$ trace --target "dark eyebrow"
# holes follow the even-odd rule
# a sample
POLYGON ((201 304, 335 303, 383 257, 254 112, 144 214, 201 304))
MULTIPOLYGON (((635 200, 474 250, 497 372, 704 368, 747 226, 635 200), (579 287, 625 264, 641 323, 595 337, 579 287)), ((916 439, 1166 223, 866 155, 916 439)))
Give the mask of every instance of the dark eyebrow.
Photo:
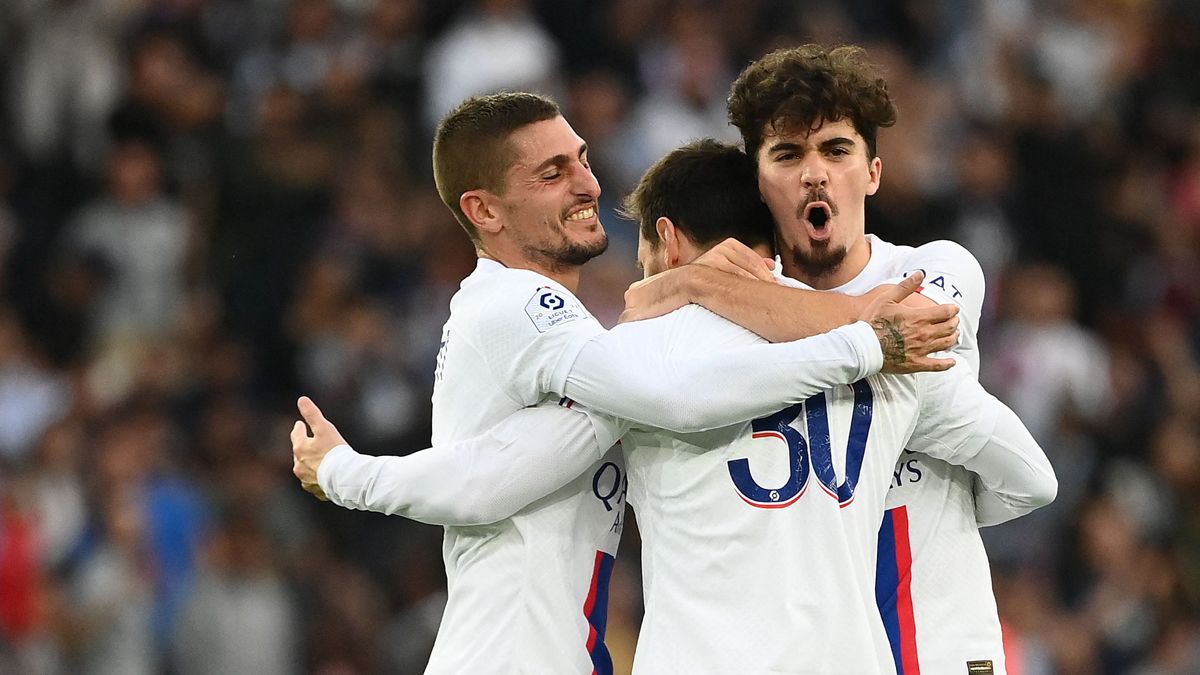
POLYGON ((780 151, 795 151, 801 149, 801 144, 799 143, 788 141, 781 141, 771 145, 768 149, 768 153, 772 153, 780 151))
POLYGON ((852 139, 844 137, 835 137, 822 142, 819 146, 823 151, 837 146, 846 145, 854 146, 854 142, 852 139))
MULTIPOLYGON (((768 153, 784 151, 790 151, 795 152, 803 149, 803 144, 792 141, 781 141, 772 145, 768 149, 768 153)), ((839 146, 847 145, 854 146, 854 140, 844 137, 836 137, 824 141, 819 144, 819 149, 823 151, 839 146)))
MULTIPOLYGON (((558 154, 546 160, 533 169, 532 173, 536 174, 542 172, 551 167, 557 167, 561 169, 571 162, 571 158, 564 154, 558 154)), ((577 157, 581 157, 587 152, 588 148, 587 143, 585 142, 581 144, 577 157)))

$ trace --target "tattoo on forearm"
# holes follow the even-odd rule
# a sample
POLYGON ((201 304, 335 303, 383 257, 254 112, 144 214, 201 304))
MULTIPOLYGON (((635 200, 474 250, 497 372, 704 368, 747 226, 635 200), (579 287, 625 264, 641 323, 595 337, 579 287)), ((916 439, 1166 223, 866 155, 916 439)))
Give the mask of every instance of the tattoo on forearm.
POLYGON ((887 318, 877 318, 871 323, 880 341, 885 365, 899 365, 906 361, 905 337, 898 324, 895 320, 887 318))

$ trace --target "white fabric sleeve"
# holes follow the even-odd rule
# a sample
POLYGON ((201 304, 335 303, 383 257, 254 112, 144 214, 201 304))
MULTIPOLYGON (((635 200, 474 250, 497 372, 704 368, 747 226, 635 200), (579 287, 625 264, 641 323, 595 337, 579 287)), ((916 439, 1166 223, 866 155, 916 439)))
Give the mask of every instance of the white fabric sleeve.
POLYGON ((522 407, 538 404, 553 388, 550 383, 564 374, 585 343, 604 329, 573 294, 552 280, 527 270, 505 269, 488 276, 490 287, 473 299, 476 304, 470 312, 474 319, 461 337, 469 341, 510 397, 522 407))
POLYGON ((1047 457, 1013 411, 995 399, 998 408, 996 425, 992 437, 973 459, 970 468, 978 474, 975 486, 976 521, 979 526, 988 526, 1002 523, 1051 503, 1057 495, 1058 483, 1052 467, 1047 457))
POLYGON ((960 244, 945 239, 925 244, 914 249, 905 262, 905 277, 918 270, 923 271, 925 276, 920 292, 939 303, 959 305, 960 309, 960 323, 967 323, 963 330, 968 330, 974 336, 977 332, 985 291, 985 284, 982 269, 975 257, 960 244))
POLYGON ((357 453, 347 445, 339 445, 329 452, 318 467, 318 483, 329 500, 345 508, 403 516, 425 523, 448 526, 465 526, 492 523, 509 517, 531 503, 550 494, 581 475, 609 449, 625 431, 625 426, 610 418, 583 410, 548 403, 519 410, 500 422, 486 434, 446 446, 435 446, 404 456, 370 456, 357 453))
POLYGON ((919 270, 926 274, 919 293, 940 304, 954 304, 960 307, 959 315, 960 341, 958 346, 952 350, 959 361, 965 360, 975 372, 979 373, 978 331, 985 291, 985 281, 982 269, 975 257, 962 246, 952 241, 942 240, 928 243, 914 249, 906 260, 903 277, 892 280, 893 284, 919 270))
POLYGON ((873 329, 863 321, 827 333, 792 342, 773 344, 759 342, 705 352, 678 353, 671 343, 713 328, 709 317, 725 321, 710 313, 691 312, 694 321, 680 325, 674 313, 655 319, 623 324, 587 342, 562 381, 552 383, 553 390, 596 410, 646 426, 682 433, 702 431, 762 417, 832 387, 857 381, 882 369, 882 352, 873 329))
POLYGON ((979 525, 993 525, 1021 516, 1053 501, 1057 493, 1057 480, 1048 458, 1021 421, 1012 411, 967 374, 948 372, 915 375, 921 380, 923 398, 916 428, 906 448, 967 468, 978 475, 976 486, 976 520, 979 525))

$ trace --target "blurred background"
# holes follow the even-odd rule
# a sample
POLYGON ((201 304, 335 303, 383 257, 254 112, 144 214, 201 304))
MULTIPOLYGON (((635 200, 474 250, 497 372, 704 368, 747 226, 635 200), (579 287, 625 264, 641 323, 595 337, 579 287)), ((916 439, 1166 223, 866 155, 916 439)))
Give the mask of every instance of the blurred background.
MULTIPOLYGON (((1019 413, 1053 458, 1062 488, 1055 504, 1011 526, 986 531, 1013 674, 1200 674, 1200 4, 1190 0, 653 0, 6 0, 0 4, 0 634, 0 673, 322 673, 421 673, 445 601, 439 528, 339 509, 302 493, 290 471, 288 434, 298 393, 310 394, 361 452, 396 454, 427 446, 433 365, 449 298, 475 263, 468 241, 432 189, 429 142, 437 118, 467 95, 502 88, 529 88, 553 95, 590 146, 613 246, 586 269, 581 296, 605 324, 613 324, 634 270, 635 229, 613 209, 651 161, 690 138, 738 138, 725 121, 725 96, 739 68, 772 48, 808 41, 863 43, 883 70, 900 109, 900 123, 881 135, 884 187, 869 203, 868 229, 900 244, 952 237, 979 257, 989 284, 981 335, 984 383, 1019 413)), ((609 643, 620 664, 629 663, 641 610, 636 529, 629 527, 613 584, 609 643)))

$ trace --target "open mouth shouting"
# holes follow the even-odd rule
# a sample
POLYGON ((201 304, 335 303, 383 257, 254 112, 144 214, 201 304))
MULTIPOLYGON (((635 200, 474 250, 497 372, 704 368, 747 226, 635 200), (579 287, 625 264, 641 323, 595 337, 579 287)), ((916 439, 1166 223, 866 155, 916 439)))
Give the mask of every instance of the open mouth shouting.
POLYGON ((836 213, 835 208, 827 201, 819 200, 808 203, 804 208, 802 215, 802 219, 806 225, 811 239, 821 241, 829 239, 831 235, 830 221, 836 213))

